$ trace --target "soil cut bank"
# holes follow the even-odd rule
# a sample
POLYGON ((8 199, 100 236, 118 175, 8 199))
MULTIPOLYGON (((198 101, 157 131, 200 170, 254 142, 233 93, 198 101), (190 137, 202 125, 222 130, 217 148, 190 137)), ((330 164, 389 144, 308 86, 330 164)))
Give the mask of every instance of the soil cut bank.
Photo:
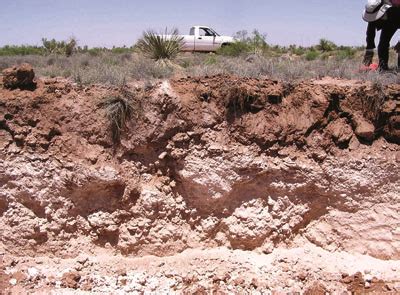
POLYGON ((6 294, 41 293, 68 294, 125 292, 226 293, 292 291, 319 294, 326 292, 400 292, 400 204, 400 85, 379 86, 355 81, 326 79, 303 82, 295 85, 264 79, 251 79, 228 76, 214 76, 201 78, 184 78, 161 82, 151 88, 132 83, 123 90, 104 86, 81 87, 64 79, 38 79, 36 91, 0 89, 0 250, 1 254, 0 287, 6 294), (132 105, 132 116, 121 133, 120 142, 113 142, 113 123, 101 103, 109 96, 122 97, 132 105))

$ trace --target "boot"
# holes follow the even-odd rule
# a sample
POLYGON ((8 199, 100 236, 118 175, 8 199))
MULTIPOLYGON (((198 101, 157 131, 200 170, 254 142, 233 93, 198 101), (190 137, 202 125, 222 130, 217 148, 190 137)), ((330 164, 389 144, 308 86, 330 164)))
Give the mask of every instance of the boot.
POLYGON ((384 60, 380 60, 379 63, 379 70, 380 72, 387 71, 389 70, 388 63, 388 62, 384 60))

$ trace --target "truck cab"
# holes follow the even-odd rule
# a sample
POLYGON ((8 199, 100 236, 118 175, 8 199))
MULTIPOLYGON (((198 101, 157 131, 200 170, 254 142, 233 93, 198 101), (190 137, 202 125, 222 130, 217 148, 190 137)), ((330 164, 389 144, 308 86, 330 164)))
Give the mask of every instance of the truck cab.
POLYGON ((209 27, 205 26, 194 26, 190 28, 189 35, 183 36, 184 42, 183 51, 203 51, 210 52, 215 51, 222 46, 235 42, 233 38, 228 36, 223 36, 219 35, 216 31, 209 27))

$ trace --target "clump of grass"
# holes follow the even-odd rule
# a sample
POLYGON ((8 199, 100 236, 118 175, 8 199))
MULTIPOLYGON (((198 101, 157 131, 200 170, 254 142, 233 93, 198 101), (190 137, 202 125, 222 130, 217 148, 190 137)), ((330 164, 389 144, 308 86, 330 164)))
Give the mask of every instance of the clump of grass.
POLYGON ((103 108, 106 112, 108 118, 110 122, 112 137, 114 144, 120 144, 121 135, 122 131, 126 128, 127 121, 130 120, 134 112, 134 109, 132 105, 131 96, 126 90, 121 90, 121 93, 118 95, 106 97, 99 105, 99 107, 103 108))
POLYGON ((175 59, 181 49, 183 45, 183 37, 179 36, 179 33, 177 29, 173 29, 169 34, 167 28, 163 34, 158 34, 151 30, 145 31, 142 38, 137 42, 137 47, 139 51, 143 53, 147 57, 157 61, 163 61, 175 59))

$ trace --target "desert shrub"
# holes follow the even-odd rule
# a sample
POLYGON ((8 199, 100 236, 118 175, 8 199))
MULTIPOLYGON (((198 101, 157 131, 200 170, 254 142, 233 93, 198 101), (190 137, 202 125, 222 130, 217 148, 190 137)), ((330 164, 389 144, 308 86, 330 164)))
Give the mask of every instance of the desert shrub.
POLYGON ((183 37, 179 36, 178 29, 173 29, 169 34, 167 30, 165 30, 164 34, 158 34, 151 30, 144 32, 142 38, 137 42, 136 47, 147 57, 153 59, 157 61, 162 60, 169 60, 173 59, 177 56, 181 49, 183 44, 183 37))
POLYGON ((114 85, 118 85, 122 83, 127 77, 126 73, 118 70, 118 68, 114 67, 104 66, 106 65, 97 64, 96 66, 85 69, 78 68, 78 69, 75 68, 72 73, 74 81, 83 85, 100 84, 114 85))
POLYGON ((250 47, 246 42, 238 41, 230 44, 228 44, 223 46, 217 50, 217 54, 223 55, 226 56, 231 56, 236 57, 241 55, 250 51, 250 47))
POLYGON ((304 47, 300 46, 299 47, 295 45, 290 45, 288 49, 289 52, 296 55, 301 56, 305 54, 306 53, 306 49, 304 47))
POLYGON ((277 55, 278 55, 278 56, 289 52, 289 49, 283 46, 275 45, 271 47, 269 47, 269 50, 273 52, 277 55))
POLYGON ((163 66, 151 59, 145 58, 139 56, 135 56, 131 63, 129 64, 128 69, 129 71, 127 76, 138 80, 143 79, 158 79, 167 78, 173 75, 174 71, 174 67, 163 66))
POLYGON ((67 56, 71 56, 75 51, 76 50, 77 42, 75 38, 71 37, 68 41, 58 41, 54 39, 48 40, 46 38, 42 38, 42 43, 43 47, 48 54, 62 54, 67 56))
POLYGON ((307 51, 307 53, 305 55, 305 59, 308 61, 312 61, 317 59, 320 55, 320 53, 318 51, 314 50, 309 50, 311 51, 307 51))
POLYGON ((175 61, 178 65, 179 65, 184 69, 189 69, 198 65, 204 65, 206 60, 208 57, 208 55, 203 53, 190 53, 186 52, 178 55, 175 61))
POLYGON ((91 48, 86 51, 92 56, 98 56, 107 51, 103 48, 95 47, 96 48, 91 48))
POLYGON ((256 54, 260 54, 264 52, 268 47, 266 40, 266 34, 262 34, 256 29, 254 29, 251 36, 247 41, 251 48, 251 51, 256 54))
MULTIPOLYGON (((364 53, 355 47, 348 49, 355 53, 353 57, 342 58, 340 51, 347 51, 346 47, 338 47, 336 51, 322 53, 320 51, 297 47, 308 52, 315 51, 316 57, 306 59, 305 53, 301 58, 293 55, 283 56, 273 53, 272 45, 264 54, 245 54, 238 56, 212 55, 201 53, 180 53, 174 61, 181 67, 168 67, 162 66, 154 60, 147 58, 137 52, 116 54, 110 50, 98 49, 98 54, 92 55, 89 48, 86 53, 78 52, 70 57, 60 54, 28 55, 0 56, 0 69, 23 63, 29 63, 33 66, 37 76, 58 77, 70 78, 81 85, 99 84, 114 85, 118 86, 125 80, 133 79, 149 81, 167 78, 179 73, 179 75, 200 76, 222 74, 230 74, 243 77, 266 77, 274 79, 281 79, 289 82, 306 79, 323 77, 327 76, 376 82, 384 85, 400 82, 400 76, 393 74, 383 74, 375 72, 362 72, 358 71, 364 53), (321 59, 319 55, 325 55, 332 58, 321 59)), ((294 46, 286 48, 290 52, 294 52, 298 49, 294 46)), ((392 51, 390 60, 394 62, 397 56, 392 51)), ((344 56, 353 54, 345 52, 344 56)))
POLYGON ((337 59, 350 59, 354 57, 357 51, 354 49, 350 47, 345 47, 340 49, 339 49, 336 54, 337 59))
POLYGON ((7 46, 0 47, 0 56, 14 56, 18 55, 22 56, 27 55, 41 55, 45 54, 45 50, 41 47, 24 45, 19 46, 11 45, 5 45, 7 46))
POLYGON ((182 60, 179 62, 179 64, 180 66, 184 68, 189 68, 192 64, 190 60, 186 59, 182 60))
POLYGON ((47 67, 47 62, 48 58, 46 56, 36 55, 14 55, 10 56, 0 56, 0 63, 4 69, 5 68, 6 68, 23 63, 27 63, 31 64, 34 68, 35 69, 35 73, 37 73, 42 69, 46 67, 47 67))
POLYGON ((209 54, 206 59, 205 62, 206 65, 212 65, 217 63, 217 56, 216 58, 215 54, 209 54))
POLYGON ((222 55, 229 56, 239 56, 245 53, 263 54, 267 51, 269 47, 266 41, 266 35, 261 33, 255 28, 250 35, 246 30, 238 31, 234 36, 237 41, 231 44, 224 46, 217 51, 217 53, 222 55))
POLYGON ((318 46, 317 44, 317 49, 324 52, 329 52, 335 50, 337 47, 337 45, 333 42, 326 39, 320 39, 318 46))
MULTIPOLYGON (((54 77, 59 76, 72 78, 77 83, 82 85, 101 84, 120 86, 124 80, 133 79, 141 80, 167 78, 171 76, 174 72, 174 68, 161 66, 155 61, 136 54, 129 54, 128 58, 125 54, 114 54, 110 52, 105 52, 97 56, 93 56, 89 53, 83 54, 76 54, 68 58, 62 55, 53 55, 51 65, 41 64, 34 70, 40 75, 54 77)), ((50 58, 44 57, 43 60, 47 62, 50 58)))
POLYGON ((310 75, 311 70, 310 72, 307 68, 306 62, 300 61, 295 61, 285 60, 287 61, 283 61, 275 63, 274 62, 273 68, 274 68, 272 76, 287 82, 290 82, 306 78, 310 75))
POLYGON ((127 46, 121 47, 116 47, 114 46, 111 50, 112 53, 117 54, 128 54, 133 52, 133 48, 129 47, 131 48, 125 47, 127 46))
POLYGON ((127 121, 132 117, 134 110, 132 103, 132 97, 126 90, 122 90, 120 95, 106 97, 98 106, 104 109, 109 120, 111 129, 113 142, 116 144, 120 143, 121 133, 126 127, 127 121))
POLYGON ((332 55, 332 53, 330 52, 323 52, 319 54, 319 58, 322 60, 326 60, 330 58, 332 55))

